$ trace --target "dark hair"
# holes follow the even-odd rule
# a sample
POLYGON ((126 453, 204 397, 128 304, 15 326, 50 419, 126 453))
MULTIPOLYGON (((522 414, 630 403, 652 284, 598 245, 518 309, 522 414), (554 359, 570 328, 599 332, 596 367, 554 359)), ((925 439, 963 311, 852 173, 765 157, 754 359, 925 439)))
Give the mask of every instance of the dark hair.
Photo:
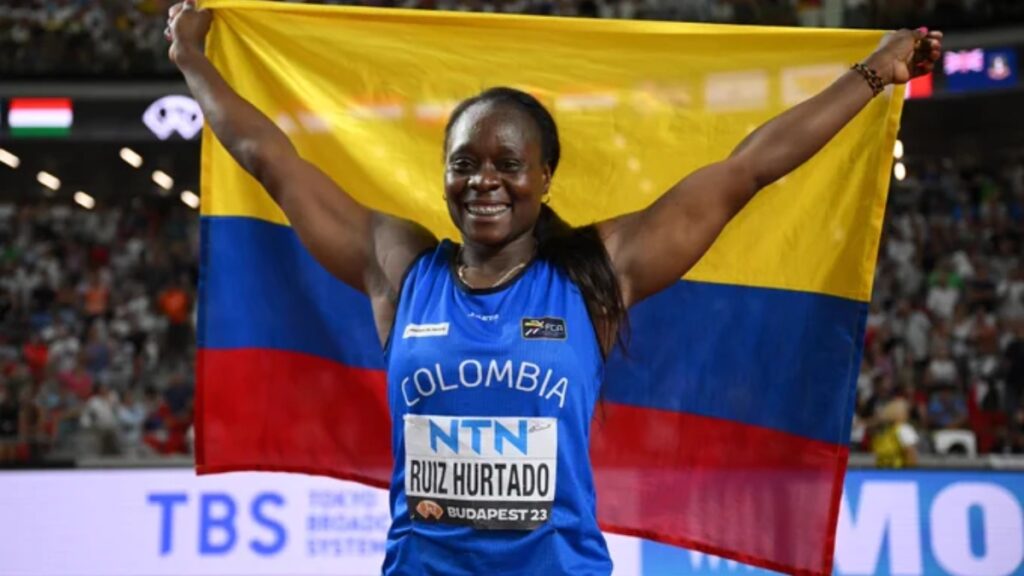
MULTIPOLYGON (((606 355, 616 343, 622 343, 622 335, 629 321, 620 286, 609 257, 594 225, 574 228, 557 215, 547 204, 543 204, 533 232, 538 244, 538 257, 549 261, 566 273, 582 294, 602 350, 606 355)), ((506 87, 494 87, 461 102, 453 111, 445 128, 445 150, 447 150, 451 128, 467 109, 478 103, 491 103, 510 106, 526 114, 534 123, 538 129, 542 159, 554 175, 561 153, 556 123, 548 110, 534 97, 526 92, 506 87)))

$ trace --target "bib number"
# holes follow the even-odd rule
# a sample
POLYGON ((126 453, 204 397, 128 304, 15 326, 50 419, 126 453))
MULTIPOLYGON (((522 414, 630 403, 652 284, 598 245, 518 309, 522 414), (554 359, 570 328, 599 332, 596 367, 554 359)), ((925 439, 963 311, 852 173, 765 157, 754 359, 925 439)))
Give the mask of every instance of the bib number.
POLYGON ((480 529, 532 530, 549 520, 555 492, 557 464, 557 418, 478 417, 458 417, 419 415, 406 415, 404 421, 405 443, 405 491, 410 515, 414 521, 467 525, 480 529))

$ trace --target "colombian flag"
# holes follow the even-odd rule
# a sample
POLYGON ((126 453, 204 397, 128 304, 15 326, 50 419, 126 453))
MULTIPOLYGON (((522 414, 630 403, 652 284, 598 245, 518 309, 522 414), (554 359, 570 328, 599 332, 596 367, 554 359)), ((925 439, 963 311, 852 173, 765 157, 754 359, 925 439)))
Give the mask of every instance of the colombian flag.
MULTIPOLYGON (((628 350, 611 358, 591 437, 600 518, 606 530, 663 541, 791 573, 829 574, 857 374, 903 92, 897 87, 881 94, 814 159, 756 196, 684 279, 632 309, 628 350)), ((368 207, 419 221, 441 236, 455 237, 442 200, 442 128, 456 102, 494 84, 517 87, 535 94, 553 111, 561 132, 564 159, 551 189, 551 206, 570 222, 580 225, 645 207, 695 168, 723 158, 756 126, 821 89, 875 47, 882 33, 484 15, 212 0, 203 5, 216 13, 207 52, 232 86, 280 126, 303 154, 368 207)), ((328 275, 301 246, 284 216, 254 180, 239 168, 207 129, 202 148, 202 274, 200 290, 198 471, 269 470, 317 473, 387 487, 391 465, 383 360, 367 298, 328 275)))

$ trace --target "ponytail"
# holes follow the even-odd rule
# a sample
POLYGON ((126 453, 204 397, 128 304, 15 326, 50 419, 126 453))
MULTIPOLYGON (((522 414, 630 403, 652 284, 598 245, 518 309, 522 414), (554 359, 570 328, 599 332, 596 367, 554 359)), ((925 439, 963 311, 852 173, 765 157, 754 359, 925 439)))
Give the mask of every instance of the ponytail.
POLYGON ((538 257, 548 261, 564 271, 581 292, 603 353, 607 356, 615 345, 623 345, 622 335, 628 323, 628 315, 619 283, 606 250, 594 225, 573 228, 561 218, 546 204, 542 204, 540 215, 533 231, 538 245, 538 257))

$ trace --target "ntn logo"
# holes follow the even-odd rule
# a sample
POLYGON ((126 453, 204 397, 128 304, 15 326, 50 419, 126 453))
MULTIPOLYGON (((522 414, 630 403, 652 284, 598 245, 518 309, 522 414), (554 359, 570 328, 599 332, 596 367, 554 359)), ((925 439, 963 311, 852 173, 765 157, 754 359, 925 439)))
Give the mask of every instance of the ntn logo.
POLYGON ((442 446, 453 454, 459 454, 461 450, 460 433, 464 437, 468 435, 471 450, 477 454, 482 454, 483 442, 486 435, 495 454, 504 455, 506 445, 513 447, 523 455, 528 454, 528 419, 514 419, 514 425, 507 418, 504 425, 499 419, 483 418, 449 418, 446 422, 430 418, 429 423, 429 433, 430 449, 437 454, 442 446))

